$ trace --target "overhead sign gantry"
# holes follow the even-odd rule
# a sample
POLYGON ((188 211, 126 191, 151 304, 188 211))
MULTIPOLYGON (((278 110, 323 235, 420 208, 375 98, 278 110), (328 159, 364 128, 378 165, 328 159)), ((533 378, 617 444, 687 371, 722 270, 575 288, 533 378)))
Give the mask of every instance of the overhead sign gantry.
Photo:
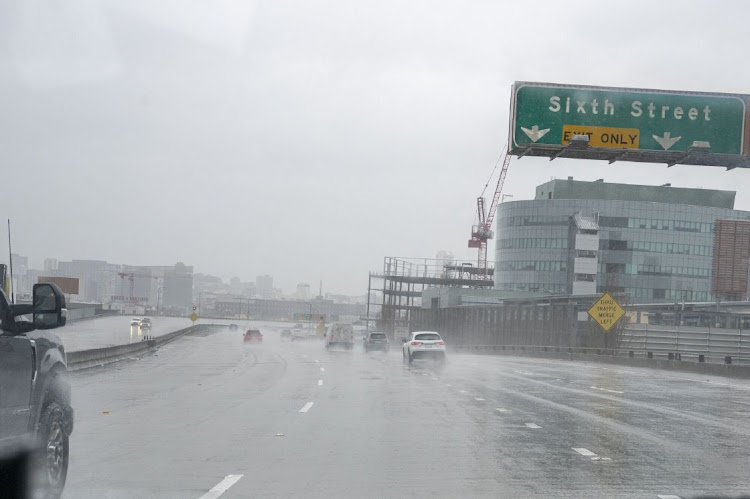
POLYGON ((570 158, 661 163, 723 166, 729 168, 750 167, 750 132, 747 128, 749 95, 581 86, 545 83, 515 82, 512 93, 509 153, 519 156, 544 156, 554 159, 559 157, 570 158))

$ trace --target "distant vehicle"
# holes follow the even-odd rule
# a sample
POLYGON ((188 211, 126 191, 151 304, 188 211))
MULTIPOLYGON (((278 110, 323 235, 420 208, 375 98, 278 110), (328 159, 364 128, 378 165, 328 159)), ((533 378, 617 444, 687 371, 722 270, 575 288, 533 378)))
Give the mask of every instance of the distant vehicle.
POLYGON ((354 335, 353 326, 350 324, 335 323, 330 326, 326 339, 326 348, 330 349, 331 348, 340 347, 349 350, 353 349, 354 341, 354 335))
POLYGON ((251 328, 244 333, 243 340, 246 343, 262 343, 263 339, 263 335, 259 329, 251 328))
POLYGON ((366 353, 372 350, 380 350, 388 352, 390 345, 386 333, 374 331, 370 332, 364 340, 364 348, 366 353))
POLYGON ((238 325, 236 324, 230 324, 229 327, 230 330, 234 330, 233 331, 238 329, 238 325))
POLYGON ((294 329, 296 330, 300 330, 304 328, 303 324, 299 323, 297 323, 294 325, 294 329))
POLYGON ((429 331, 418 331, 413 333, 404 341, 402 351, 404 360, 411 364, 414 359, 430 357, 438 360, 439 362, 444 363, 445 359, 445 343, 441 337, 437 332, 429 331))
POLYGON ((293 342, 297 342, 302 341, 309 339, 309 337, 305 331, 296 329, 292 331, 291 341, 293 342))
POLYGON ((281 333, 280 337, 282 341, 292 341, 293 337, 292 335, 292 331, 289 329, 285 329, 281 331, 281 333))
POLYGON ((135 317, 131 319, 130 324, 132 326, 138 326, 140 323, 140 319, 136 317, 135 317))
POLYGON ((148 318, 144 318, 140 320, 139 327, 142 329, 150 329, 151 327, 151 320, 148 318))

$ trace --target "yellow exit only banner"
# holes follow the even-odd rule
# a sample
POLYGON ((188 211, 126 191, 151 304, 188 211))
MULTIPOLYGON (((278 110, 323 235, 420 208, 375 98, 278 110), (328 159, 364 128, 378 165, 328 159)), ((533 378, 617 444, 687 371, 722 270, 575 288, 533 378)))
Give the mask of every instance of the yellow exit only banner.
POLYGON ((567 145, 574 135, 587 135, 589 138, 589 146, 594 147, 621 148, 639 149, 639 130, 631 128, 599 127, 575 125, 563 125, 562 138, 562 144, 567 145))

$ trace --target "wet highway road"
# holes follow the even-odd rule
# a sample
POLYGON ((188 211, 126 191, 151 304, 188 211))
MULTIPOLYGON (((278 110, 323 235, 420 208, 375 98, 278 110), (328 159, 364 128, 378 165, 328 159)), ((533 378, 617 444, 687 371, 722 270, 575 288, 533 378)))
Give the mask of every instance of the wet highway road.
POLYGON ((509 497, 684 497, 749 493, 750 382, 654 370, 510 357, 451 355, 444 369, 425 363, 403 366, 399 344, 389 353, 327 352, 320 344, 280 344, 277 330, 265 330, 264 346, 243 346, 240 332, 224 330, 185 337, 140 360, 72 374, 76 420, 66 498, 91 497, 223 497, 509 497))

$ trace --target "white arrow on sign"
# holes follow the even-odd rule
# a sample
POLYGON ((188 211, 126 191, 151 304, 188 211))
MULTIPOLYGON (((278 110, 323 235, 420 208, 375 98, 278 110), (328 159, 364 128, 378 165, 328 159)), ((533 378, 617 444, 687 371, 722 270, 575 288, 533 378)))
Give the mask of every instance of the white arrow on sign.
POLYGON ((651 136, 666 150, 670 149, 673 145, 681 139, 681 136, 675 137, 671 137, 671 132, 665 132, 662 138, 661 136, 653 135, 651 136))
POLYGON ((531 142, 536 142, 540 139, 547 133, 551 130, 549 128, 540 130, 538 126, 534 125, 531 129, 526 128, 521 126, 521 130, 533 141, 531 142))

